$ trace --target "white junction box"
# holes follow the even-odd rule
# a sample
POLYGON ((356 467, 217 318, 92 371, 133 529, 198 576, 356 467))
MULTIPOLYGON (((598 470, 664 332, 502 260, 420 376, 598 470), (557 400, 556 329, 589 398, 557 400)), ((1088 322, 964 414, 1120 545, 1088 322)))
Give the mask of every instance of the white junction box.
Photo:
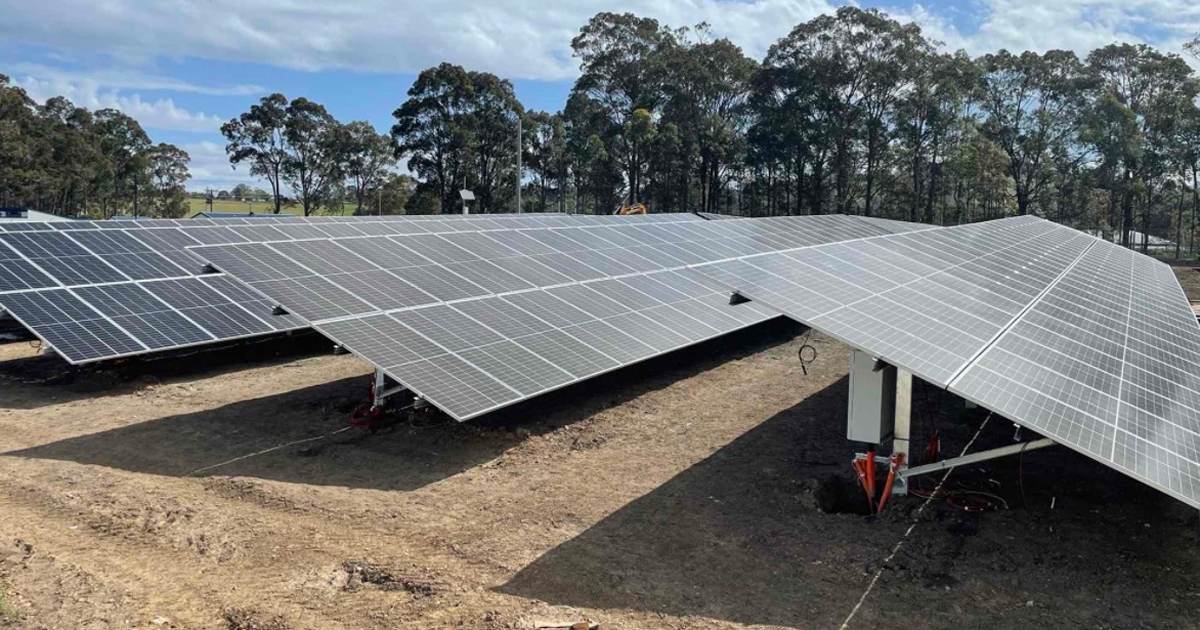
POLYGON ((879 444, 891 435, 895 416, 896 367, 888 365, 876 370, 876 360, 871 355, 858 350, 852 350, 849 371, 849 395, 847 429, 847 439, 854 441, 879 444))

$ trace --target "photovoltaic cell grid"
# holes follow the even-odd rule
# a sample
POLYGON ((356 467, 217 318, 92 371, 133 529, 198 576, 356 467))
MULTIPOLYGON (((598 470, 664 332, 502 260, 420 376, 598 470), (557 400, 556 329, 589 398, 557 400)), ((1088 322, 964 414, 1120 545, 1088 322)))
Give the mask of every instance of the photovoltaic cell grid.
MULTIPOLYGON (((297 316, 272 314, 273 303, 241 283, 220 274, 203 275, 204 263, 185 248, 206 243, 246 243, 255 241, 356 236, 368 234, 460 232, 508 227, 556 225, 565 218, 517 215, 510 218, 468 217, 463 220, 396 217, 257 217, 240 219, 38 222, 5 223, 0 238, 0 306, 57 350, 69 363, 83 363, 302 328, 306 325, 297 316), (160 300, 155 307, 187 297, 188 306, 129 313, 121 305, 148 290, 160 300), (71 313, 78 319, 64 319, 71 313)), ((614 221, 606 217, 579 218, 579 223, 604 223, 614 221)), ((640 222, 652 223, 663 219, 657 217, 640 222)), ((382 283, 376 290, 392 288, 382 283)))
POLYGON ((827 215, 713 223, 692 219, 674 222, 607 224, 583 227, 527 228, 433 234, 402 234, 281 242, 192 247, 190 251, 273 298, 293 312, 312 322, 413 307, 680 267, 787 248, 889 233, 852 217, 827 215))
POLYGON ((883 229, 846 216, 817 216, 734 222, 604 222, 585 227, 533 228, 433 234, 405 234, 191 248, 197 254, 313 323, 318 330, 372 363, 461 421, 561 386, 742 328, 775 316, 755 305, 732 306, 719 285, 688 272, 689 265, 728 257, 888 233, 883 229))
POLYGON ((666 271, 638 277, 634 284, 615 279, 613 288, 588 283, 436 305, 315 324, 316 329, 384 370, 387 374, 461 421, 603 373, 772 318, 775 314, 755 305, 728 306, 728 294, 715 284, 704 285, 680 272, 666 271), (654 291, 655 297, 645 294, 639 309, 613 299, 625 290, 654 291))
POLYGON ((950 389, 1010 416, 1019 416, 1030 427, 1196 506, 1200 506, 1200 345, 1196 320, 1171 269, 1166 265, 1112 244, 1098 240, 1074 269, 1066 275, 958 379, 950 389))
POLYGON ((1200 328, 1170 267, 1153 259, 1042 220, 1017 218, 961 227, 869 239, 855 244, 853 254, 838 244, 696 268, 722 284, 892 363, 1200 508, 1200 328), (800 272, 793 262, 829 273, 828 278, 800 272), (835 265, 823 256, 832 255, 841 262, 835 265))

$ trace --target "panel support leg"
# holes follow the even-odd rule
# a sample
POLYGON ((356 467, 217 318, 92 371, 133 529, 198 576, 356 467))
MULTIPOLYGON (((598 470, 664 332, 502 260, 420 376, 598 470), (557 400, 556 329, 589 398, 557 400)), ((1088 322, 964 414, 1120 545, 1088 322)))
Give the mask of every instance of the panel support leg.
POLYGON ((373 402, 374 406, 379 407, 383 406, 386 400, 394 396, 409 391, 400 384, 388 388, 388 378, 382 369, 376 368, 374 378, 374 398, 373 402))
POLYGON ((373 387, 374 397, 373 403, 376 407, 380 405, 386 396, 385 392, 386 388, 386 373, 381 369, 376 367, 374 378, 374 389, 373 387))
POLYGON ((892 493, 896 495, 907 495, 907 486, 904 475, 899 472, 908 467, 909 460, 912 393, 912 383, 913 377, 910 371, 897 368, 896 373, 893 439, 892 455, 901 454, 902 458, 892 493))

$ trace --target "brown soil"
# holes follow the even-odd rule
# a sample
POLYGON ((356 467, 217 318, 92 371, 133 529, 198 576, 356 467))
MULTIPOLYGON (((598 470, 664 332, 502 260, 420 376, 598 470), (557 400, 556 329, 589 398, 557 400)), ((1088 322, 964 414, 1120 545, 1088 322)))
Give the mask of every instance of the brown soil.
MULTIPOLYGON (((595 380, 473 423, 457 424, 417 413, 380 432, 337 431, 366 392, 369 369, 353 357, 328 355, 322 342, 292 338, 247 349, 97 370, 70 370, 21 342, 0 346, 0 628, 534 628, 540 623, 596 622, 603 628, 836 628, 910 524, 921 498, 896 499, 882 518, 860 516, 863 500, 849 479, 851 447, 844 439, 847 349, 816 334, 811 341, 820 354, 805 375, 796 357, 804 330, 779 321, 595 380)), ((983 489, 1008 501, 1009 510, 969 513, 947 502, 933 502, 867 599, 851 627, 1014 628, 1192 628, 1200 602, 1200 554, 1195 510, 1064 449, 1053 448, 954 473, 954 488, 983 489)), ((957 453, 985 416, 938 390, 917 388, 918 450, 933 427, 939 428, 945 453, 957 453)), ((978 448, 1011 441, 1013 425, 992 419, 978 448)))

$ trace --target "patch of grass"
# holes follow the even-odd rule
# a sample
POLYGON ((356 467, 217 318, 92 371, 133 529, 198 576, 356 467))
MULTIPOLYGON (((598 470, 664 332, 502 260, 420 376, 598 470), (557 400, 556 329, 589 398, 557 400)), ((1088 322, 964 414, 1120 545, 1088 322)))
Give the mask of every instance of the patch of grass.
MULTIPOLYGON (((257 214, 273 214, 274 206, 272 201, 260 201, 248 202, 226 199, 214 199, 212 211, 217 212, 231 212, 243 214, 249 212, 257 214)), ((206 202, 203 198, 190 197, 186 200, 189 208, 185 216, 190 217, 199 212, 203 212, 208 210, 206 202)), ((300 204, 282 206, 281 213, 299 215, 304 214, 300 204)), ((343 203, 344 214, 352 214, 355 208, 355 204, 351 202, 343 203)), ((319 214, 337 213, 329 208, 321 208, 319 214)))
POLYGON ((22 616, 19 610, 10 601, 7 595, 7 592, 3 585, 0 585, 0 623, 9 622, 14 622, 20 620, 22 616))

